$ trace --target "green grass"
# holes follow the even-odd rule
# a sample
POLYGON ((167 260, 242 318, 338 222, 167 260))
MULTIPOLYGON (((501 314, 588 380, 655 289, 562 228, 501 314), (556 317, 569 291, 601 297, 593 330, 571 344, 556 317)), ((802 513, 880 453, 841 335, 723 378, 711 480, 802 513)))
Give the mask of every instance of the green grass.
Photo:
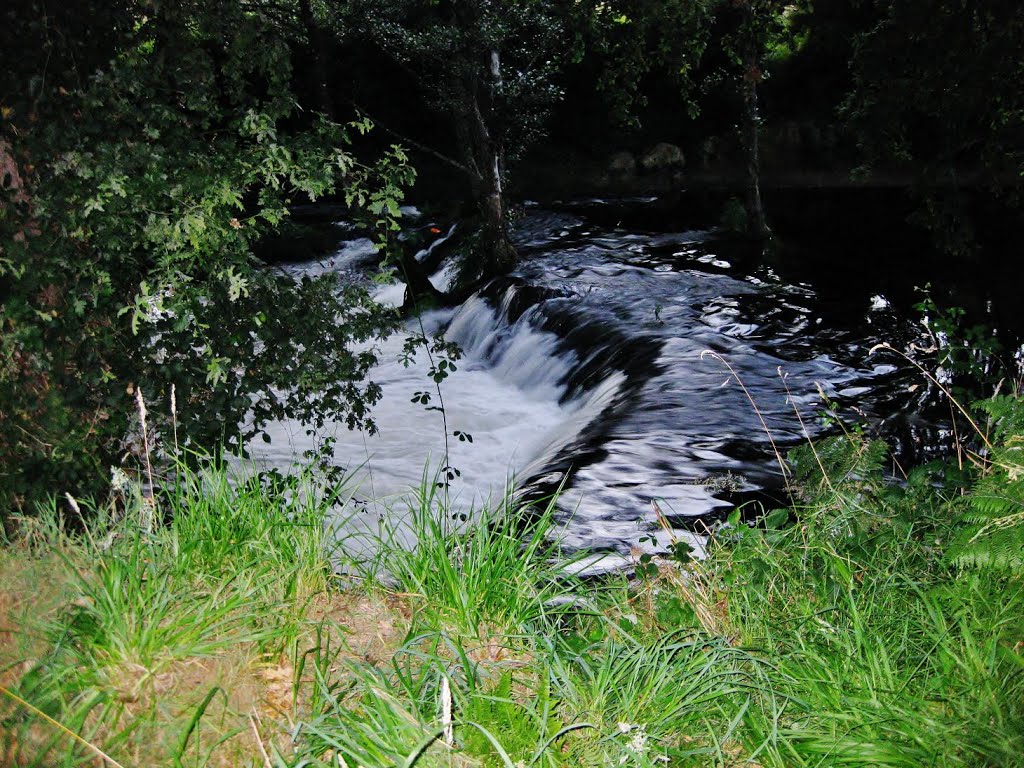
POLYGON ((553 502, 541 510, 520 511, 511 496, 501 499, 497 505, 467 514, 452 511, 434 484, 426 481, 407 499, 408 512, 399 523, 385 521, 383 533, 375 543, 378 556, 362 570, 369 584, 386 581, 420 607, 420 621, 434 628, 451 627, 468 634, 513 634, 557 620, 563 605, 573 603, 580 594, 579 581, 567 571, 575 559, 561 555, 552 522, 553 502), (414 540, 414 546, 399 546, 394 542, 414 540))
MULTIPOLYGON (((1024 632, 1024 585, 1019 578, 952 570, 944 564, 943 545, 955 534, 957 497, 944 497, 928 470, 913 476, 904 490, 886 486, 871 467, 863 464, 838 479, 811 489, 795 526, 781 531, 744 531, 733 544, 719 552, 711 568, 719 574, 728 597, 729 620, 747 646, 772 663, 771 687, 787 704, 781 719, 748 719, 748 746, 774 733, 759 762, 777 765, 945 766, 1020 765, 1024 760, 1024 660, 1019 642, 1024 632), (856 515, 843 514, 855 503, 856 515)), ((869 453, 858 439, 850 438, 846 447, 867 462, 869 453)))
MULTIPOLYGON (((310 478, 245 482, 218 466, 197 474, 181 466, 167 496, 157 500, 157 509, 169 518, 167 524, 153 528, 140 522, 153 505, 147 500, 131 497, 123 507, 95 506, 84 510, 88 525, 77 535, 64 531, 55 505, 29 524, 27 541, 4 552, 13 569, 19 560, 45 559, 49 578, 59 585, 63 601, 45 616, 33 616, 29 609, 20 617, 39 641, 26 658, 5 659, 26 668, 17 680, 15 693, 46 714, 110 750, 124 749, 125 758, 182 760, 182 755, 148 741, 174 741, 169 732, 155 736, 150 726, 160 722, 172 730, 190 721, 179 712, 167 712, 165 697, 186 710, 207 694, 207 690, 187 690, 190 684, 218 686, 213 667, 236 665, 235 676, 245 676, 252 660, 279 657, 304 631, 306 604, 330 582, 323 526, 323 506, 308 489, 310 478)), ((74 743, 63 753, 60 733, 49 733, 21 709, 6 710, 6 750, 22 764, 43 765, 85 761, 88 752, 74 743)))
POLYGON ((47 715, 124 765, 421 766, 1009 766, 1024 765, 1024 581, 1013 571, 956 570, 945 557, 972 489, 955 473, 925 467, 900 488, 882 480, 883 449, 847 435, 794 458, 803 494, 782 528, 733 525, 718 532, 707 561, 677 567, 663 561, 656 576, 636 582, 620 575, 586 583, 567 573, 549 508, 524 513, 509 498, 460 522, 429 482, 414 493, 402 525, 385 526, 373 561, 346 565, 366 578, 341 588, 330 564, 341 556, 323 527, 331 499, 309 478, 232 479, 224 468, 180 472, 157 506, 166 523, 149 530, 132 502, 118 517, 99 507, 85 533, 64 532, 54 509, 29 526, 27 539, 0 552, 0 682, 30 706, 9 699, 1 711, 4 761, 20 765, 94 765, 95 754, 38 714, 47 715))

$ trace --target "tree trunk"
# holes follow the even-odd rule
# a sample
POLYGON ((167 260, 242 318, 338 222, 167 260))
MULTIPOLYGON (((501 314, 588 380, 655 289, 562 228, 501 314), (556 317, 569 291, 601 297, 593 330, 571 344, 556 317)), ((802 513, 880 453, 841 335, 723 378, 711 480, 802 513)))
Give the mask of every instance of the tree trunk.
POLYGON ((485 267, 483 277, 492 277, 506 273, 515 266, 518 256, 509 238, 507 214, 501 170, 501 159, 499 153, 488 143, 485 151, 487 166, 484 170, 484 176, 479 198, 481 216, 483 243, 490 257, 490 264, 485 267))
MULTIPOLYGON (((484 241, 493 258, 491 276, 503 274, 515 267, 518 256, 509 238, 507 214, 503 183, 503 150, 499 140, 490 134, 477 104, 475 112, 480 140, 481 156, 484 174, 484 186, 481 207, 484 241)), ((500 52, 491 49, 489 58, 491 102, 495 102, 503 87, 500 52)))
POLYGON ((312 57, 312 66, 316 92, 320 110, 332 121, 336 121, 336 113, 333 98, 328 84, 327 63, 328 52, 327 39, 323 29, 316 20, 313 13, 310 0, 300 0, 300 15, 309 40, 312 57))
MULTIPOLYGON (((455 117, 459 124, 457 133, 464 142, 467 166, 473 169, 472 192, 480 217, 480 243, 471 265, 466 263, 460 283, 477 283, 506 273, 514 267, 519 257, 510 240, 502 170, 502 149, 499 142, 489 129, 481 106, 479 81, 465 82, 460 113, 455 117)), ((491 51, 489 59, 491 97, 501 86, 500 58, 497 51, 491 51)))
MULTIPOLYGON (((759 185, 760 168, 759 149, 759 126, 757 85, 761 78, 761 73, 757 63, 757 54, 752 35, 748 33, 749 39, 745 47, 743 62, 742 90, 743 110, 741 131, 742 143, 746 161, 744 201, 747 217, 747 234, 754 238, 765 239, 771 236, 764 212, 759 185)), ((747 13, 751 13, 749 4, 747 13)))

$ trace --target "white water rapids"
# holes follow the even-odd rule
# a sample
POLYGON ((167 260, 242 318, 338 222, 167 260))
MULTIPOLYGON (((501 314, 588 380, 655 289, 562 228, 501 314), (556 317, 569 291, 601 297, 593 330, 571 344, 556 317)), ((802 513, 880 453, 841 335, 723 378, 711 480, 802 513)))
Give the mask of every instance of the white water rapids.
MULTIPOLYGON (((382 397, 372 414, 379 431, 349 430, 344 423, 334 423, 314 437, 333 437, 333 462, 348 472, 349 503, 337 511, 343 534, 358 539, 359 531, 374 531, 380 516, 403 516, 414 489, 444 481, 449 513, 471 516, 516 488, 518 479, 542 469, 544 459, 567 446, 611 401, 625 377, 613 372, 599 387, 566 401, 566 380, 576 360, 572 352, 559 353, 556 335, 535 328, 530 311, 512 323, 477 295, 454 310, 434 310, 409 323, 407 329, 375 344, 380 362, 370 376, 382 386, 382 397), (403 345, 408 334, 423 331, 429 336, 443 328, 445 340, 457 343, 463 353, 454 372, 439 385, 445 413, 413 401, 414 393, 430 393, 432 406, 439 404, 439 393, 429 375, 429 357, 421 348, 412 364, 403 362, 403 345), (456 476, 442 474, 446 465, 459 470, 456 476), (456 431, 469 437, 459 440, 456 431)), ((288 420, 269 423, 265 430, 271 442, 253 441, 248 448, 257 466, 289 471, 300 457, 317 443, 302 424, 288 420)), ((345 270, 374 251, 369 240, 348 241, 328 259, 289 266, 285 270, 295 278, 345 270)), ((375 299, 384 304, 399 306, 405 292, 405 283, 395 282, 375 289, 375 299)), ((441 289, 451 280, 450 267, 443 267, 432 279, 441 289)), ((354 545, 360 551, 371 545, 361 542, 354 545)))
MULTIPOLYGON (((701 554, 705 526, 779 482, 777 465, 761 417, 784 450, 805 440, 805 423, 814 428, 819 386, 831 398, 846 398, 870 409, 870 396, 893 370, 866 359, 872 340, 821 324, 816 295, 805 286, 783 282, 769 267, 723 254, 729 244, 704 232, 648 233, 596 227, 575 216, 535 211, 521 225, 519 247, 524 260, 509 282, 494 285, 452 310, 437 310, 408 322, 411 333, 440 331, 463 350, 457 369, 439 385, 445 413, 412 401, 417 392, 431 393, 430 406, 441 405, 423 349, 410 367, 402 363, 404 332, 376 344, 380 363, 370 374, 384 392, 372 415, 379 433, 350 432, 344 424, 329 425, 324 436, 334 437, 332 463, 349 473, 351 499, 337 514, 344 537, 377 530, 383 517, 399 526, 412 490, 441 479, 446 464, 460 471, 446 489, 452 513, 469 516, 516 488, 534 500, 562 488, 556 511, 565 546, 592 553, 587 566, 602 570, 627 564, 637 549, 665 548, 673 538, 685 540, 701 554), (724 365, 726 360, 759 404, 757 413, 724 365)), ((251 443, 252 458, 265 467, 289 470, 315 443, 301 424, 284 421, 266 427, 272 443, 251 443)), ((354 238, 323 260, 283 267, 293 277, 325 273, 362 274, 374 253, 370 241, 354 238)), ((895 326, 886 303, 873 296, 857 314, 888 334, 895 326)), ((405 285, 396 283, 375 289, 378 302, 401 304, 405 285)), ((451 280, 450 263, 431 278, 442 289, 451 280)), ((431 243, 438 248, 451 231, 431 243)))

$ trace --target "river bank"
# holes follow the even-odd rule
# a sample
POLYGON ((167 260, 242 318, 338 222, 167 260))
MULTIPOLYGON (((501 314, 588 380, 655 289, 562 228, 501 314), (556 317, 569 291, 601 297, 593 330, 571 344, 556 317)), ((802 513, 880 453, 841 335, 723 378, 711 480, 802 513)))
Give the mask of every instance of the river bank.
POLYGON ((953 567, 948 558, 963 500, 935 483, 937 469, 913 474, 902 489, 882 482, 883 447, 851 437, 832 440, 794 458, 802 488, 792 507, 751 528, 735 519, 713 536, 706 561, 688 562, 686 547, 670 548, 662 559, 638 554, 630 570, 583 582, 567 570, 549 514, 535 509, 533 526, 522 531, 523 512, 507 500, 470 527, 457 527, 434 489, 412 490, 416 549, 390 547, 383 527, 378 558, 357 564, 343 582, 335 576, 324 520, 328 509, 300 490, 311 478, 230 484, 226 471, 185 472, 155 507, 168 524, 154 527, 150 503, 127 496, 117 520, 91 509, 89 528, 73 535, 47 514, 23 528, 23 538, 0 551, 0 659, 5 765, 382 766, 653 765, 1021 765, 1024 735, 1024 586, 1018 573, 953 567))

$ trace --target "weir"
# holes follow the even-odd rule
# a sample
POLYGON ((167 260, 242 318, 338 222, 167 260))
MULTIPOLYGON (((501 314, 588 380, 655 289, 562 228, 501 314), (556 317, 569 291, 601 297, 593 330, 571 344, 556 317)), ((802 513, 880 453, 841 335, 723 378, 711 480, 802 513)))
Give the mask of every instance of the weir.
MULTIPOLYGON (((867 354, 876 341, 898 342, 916 333, 909 321, 897 317, 885 297, 850 295, 849 325, 828 324, 812 287, 787 282, 732 242, 703 231, 656 233, 590 223, 580 216, 533 208, 516 233, 523 261, 512 277, 493 282, 457 308, 427 312, 410 322, 410 332, 442 333, 464 353, 437 393, 423 349, 409 366, 402 362, 403 332, 378 345, 381 363, 370 376, 384 391, 373 417, 380 431, 372 435, 332 425, 325 435, 334 439, 332 462, 351 474, 352 501, 342 513, 346 530, 374 530, 382 515, 402 514, 403 497, 424 479, 445 481, 453 513, 469 515, 513 486, 525 499, 543 499, 561 489, 556 511, 566 547, 592 552, 592 567, 617 567, 643 548, 664 546, 672 536, 689 541, 700 552, 706 530, 739 505, 753 515, 785 498, 775 448, 783 451, 820 432, 821 394, 878 424, 908 390, 894 366, 867 354), (458 469, 458 476, 442 476, 444 466, 458 469)), ((315 442, 298 424, 284 422, 270 425, 271 445, 252 445, 253 456, 269 466, 289 466, 315 442)), ((349 240, 326 260, 284 267, 294 276, 332 270, 352 276, 364 269, 373 249, 368 240, 349 240)), ((405 287, 399 283, 377 288, 378 301, 400 304, 405 287)), ((433 280, 441 286, 451 277, 451 264, 441 264, 433 280)), ((451 227, 418 256, 423 259, 455 230, 451 227)))

